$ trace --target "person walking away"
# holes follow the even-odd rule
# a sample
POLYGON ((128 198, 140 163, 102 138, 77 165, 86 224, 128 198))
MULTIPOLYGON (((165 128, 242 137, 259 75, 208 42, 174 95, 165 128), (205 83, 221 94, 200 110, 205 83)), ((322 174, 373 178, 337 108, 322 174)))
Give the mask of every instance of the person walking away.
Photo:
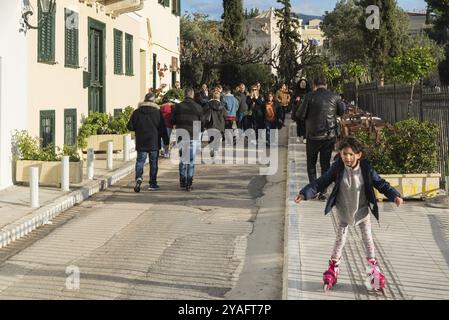
MULTIPOLYGON (((171 115, 174 105, 169 99, 168 97, 164 97, 162 102, 164 103, 160 106, 160 107, 164 120, 169 140, 173 129, 173 125, 171 123, 171 115)), ((164 155, 166 157, 168 157, 169 153, 167 151, 169 150, 165 150, 164 155)), ((170 143, 169 148, 173 147, 170 143)))
POLYGON ((149 190, 156 190, 160 188, 157 183, 158 161, 161 137, 166 148, 168 148, 169 140, 163 116, 158 106, 155 102, 155 95, 149 92, 145 97, 144 102, 140 103, 137 109, 133 112, 127 125, 128 130, 135 132, 136 140, 136 146, 137 156, 135 170, 135 183, 134 192, 140 192, 141 186, 143 179, 144 166, 147 156, 149 156, 150 175, 149 190))
POLYGON ((247 101, 247 95, 245 85, 246 84, 240 83, 238 87, 236 89, 235 96, 239 101, 239 107, 237 113, 237 127, 242 130, 244 131, 248 129, 249 127, 247 123, 248 108, 247 101))
MULTIPOLYGON (((296 122, 297 126, 297 137, 299 138, 303 137, 305 138, 306 125, 304 121, 300 121, 300 120, 296 118, 297 111, 304 97, 307 93, 311 92, 311 90, 306 79, 303 78, 298 81, 294 94, 294 98, 292 102, 293 106, 291 112, 291 116, 292 120, 296 122)), ((305 139, 303 139, 304 144, 305 143, 305 139)))
MULTIPOLYGON (((225 123, 227 116, 227 114, 224 103, 220 101, 220 93, 217 91, 215 91, 212 96, 212 98, 208 103, 204 109, 204 127, 206 130, 211 129, 216 129, 221 132, 222 138, 224 135, 225 127, 225 123)), ((210 155, 212 159, 213 158, 217 149, 211 147, 210 155)), ((214 140, 214 136, 209 136, 209 146, 214 140)))
MULTIPOLYGON (((305 95, 302 103, 296 113, 296 118, 300 121, 305 121, 307 145, 306 146, 307 170, 309 182, 313 182, 317 178, 316 165, 319 153, 320 158, 321 174, 327 172, 330 166, 331 156, 335 146, 337 135, 337 115, 340 116, 344 114, 344 106, 341 102, 339 95, 327 90, 327 84, 325 76, 319 76, 314 81, 314 85, 316 90, 305 95)), ((326 200, 324 193, 318 194, 319 200, 326 200)))
POLYGON ((267 146, 268 146, 274 142, 270 140, 271 135, 271 129, 277 129, 278 117, 276 113, 276 110, 280 108, 279 107, 278 103, 274 100, 274 95, 270 92, 269 92, 266 97, 263 107, 265 118, 266 138, 266 142, 267 146))
POLYGON ((276 93, 275 100, 279 103, 280 107, 281 113, 279 117, 281 119, 283 127, 285 124, 285 117, 288 110, 288 108, 290 104, 291 96, 286 84, 284 82, 281 87, 276 93))
MULTIPOLYGON (((229 86, 225 86, 223 91, 224 91, 223 101, 224 101, 227 114, 227 115, 225 123, 225 129, 228 129, 233 130, 236 125, 236 117, 237 111, 239 107, 239 103, 238 101, 231 92, 231 90, 229 86)), ((232 144, 236 144, 236 138, 233 134, 232 137, 232 144)))
POLYGON ((193 179, 195 171, 195 162, 196 152, 199 144, 200 138, 199 136, 194 136, 193 126, 195 121, 199 121, 201 123, 203 116, 202 107, 194 101, 194 89, 189 87, 185 89, 185 97, 184 101, 174 106, 171 120, 172 124, 178 129, 183 129, 187 131, 189 135, 189 139, 187 141, 182 139, 177 131, 177 139, 178 143, 180 160, 179 164, 180 186, 188 191, 192 190, 193 179), (187 160, 184 159, 182 153, 184 149, 188 152, 188 156, 186 155, 187 160))
POLYGON ((370 270, 367 281, 367 286, 371 289, 384 291, 386 281, 385 277, 380 271, 375 254, 375 248, 371 230, 370 211, 378 221, 379 219, 379 212, 373 187, 398 206, 403 203, 400 193, 378 175, 365 156, 363 145, 353 137, 348 137, 339 142, 337 159, 332 165, 330 169, 319 178, 313 181, 300 190, 298 195, 294 199, 297 204, 304 200, 313 199, 317 193, 321 192, 334 182, 333 189, 325 207, 325 215, 332 211, 332 207, 336 206, 337 223, 337 235, 329 262, 329 268, 323 273, 324 289, 329 291, 336 282, 340 272, 339 265, 341 261, 342 253, 345 244, 349 226, 359 226, 366 251, 366 257, 370 270))

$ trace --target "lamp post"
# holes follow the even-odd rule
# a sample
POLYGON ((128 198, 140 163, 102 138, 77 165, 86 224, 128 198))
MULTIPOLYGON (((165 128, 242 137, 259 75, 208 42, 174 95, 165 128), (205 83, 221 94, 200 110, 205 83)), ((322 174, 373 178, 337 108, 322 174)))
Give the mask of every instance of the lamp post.
POLYGON ((25 10, 22 15, 22 17, 27 29, 37 29, 41 28, 45 20, 55 12, 56 1, 54 0, 37 0, 39 8, 40 8, 42 15, 37 24, 37 26, 30 25, 29 21, 28 23, 29 16, 33 15, 33 11, 31 5, 30 6, 29 0, 24 0, 25 10))

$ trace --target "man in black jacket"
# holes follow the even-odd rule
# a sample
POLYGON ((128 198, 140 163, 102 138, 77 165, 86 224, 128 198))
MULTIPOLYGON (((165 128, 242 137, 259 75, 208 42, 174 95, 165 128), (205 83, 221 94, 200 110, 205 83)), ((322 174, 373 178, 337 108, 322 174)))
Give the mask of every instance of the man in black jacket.
POLYGON ((143 172, 144 166, 147 156, 149 156, 150 174, 149 190, 157 190, 159 187, 157 183, 158 161, 158 157, 160 148, 161 138, 162 137, 165 147, 168 148, 169 143, 169 139, 163 117, 158 105, 155 102, 155 97, 152 93, 148 93, 145 97, 144 102, 140 103, 137 109, 133 113, 126 127, 131 131, 134 131, 136 136, 136 144, 137 156, 135 170, 135 184, 134 191, 139 193, 143 177, 143 172))
POLYGON ((192 188, 193 179, 195 167, 195 156, 200 141, 201 127, 201 122, 203 118, 203 113, 202 108, 194 99, 194 90, 191 88, 185 88, 185 100, 178 104, 176 104, 172 112, 171 119, 172 124, 176 126, 176 130, 180 159, 179 167, 180 181, 181 188, 186 188, 186 191, 190 191, 192 188))
MULTIPOLYGON (((305 95, 303 101, 297 111, 296 118, 305 122, 306 126, 306 135, 307 143, 306 147, 307 163, 307 172, 310 183, 317 179, 316 165, 319 153, 320 157, 321 174, 324 174, 329 170, 331 157, 335 145, 338 132, 337 127, 337 116, 343 115, 345 111, 345 107, 339 95, 328 90, 327 89, 326 77, 319 76, 314 81, 315 91, 305 95)), ((325 199, 324 192, 317 197, 321 200, 325 199)))

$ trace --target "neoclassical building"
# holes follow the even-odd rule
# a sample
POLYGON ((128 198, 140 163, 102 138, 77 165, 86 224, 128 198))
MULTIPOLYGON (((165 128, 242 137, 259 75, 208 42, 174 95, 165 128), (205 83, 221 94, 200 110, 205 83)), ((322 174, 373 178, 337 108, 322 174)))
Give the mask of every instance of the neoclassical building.
POLYGON ((0 2, 0 82, 0 190, 13 184, 11 145, 11 137, 14 129, 25 130, 41 139, 43 147, 51 143, 55 145, 74 144, 82 115, 87 115, 90 110, 114 114, 127 106, 136 106, 150 88, 165 86, 169 88, 179 79, 180 25, 181 1, 175 0, 58 0, 54 12, 45 19, 41 19, 43 15, 38 0, 9 0, 0 2), (32 15, 26 15, 30 26, 39 26, 39 29, 29 29, 24 22, 23 13, 31 10, 32 15))

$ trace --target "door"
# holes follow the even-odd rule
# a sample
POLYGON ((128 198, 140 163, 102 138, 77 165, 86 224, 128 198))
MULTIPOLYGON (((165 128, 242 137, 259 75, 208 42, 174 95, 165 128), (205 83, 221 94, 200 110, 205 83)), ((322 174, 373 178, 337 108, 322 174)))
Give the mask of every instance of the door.
POLYGON ((105 54, 104 50, 105 36, 105 26, 104 24, 93 19, 89 19, 89 47, 88 60, 89 86, 88 91, 89 99, 88 106, 89 112, 105 112, 105 54))

